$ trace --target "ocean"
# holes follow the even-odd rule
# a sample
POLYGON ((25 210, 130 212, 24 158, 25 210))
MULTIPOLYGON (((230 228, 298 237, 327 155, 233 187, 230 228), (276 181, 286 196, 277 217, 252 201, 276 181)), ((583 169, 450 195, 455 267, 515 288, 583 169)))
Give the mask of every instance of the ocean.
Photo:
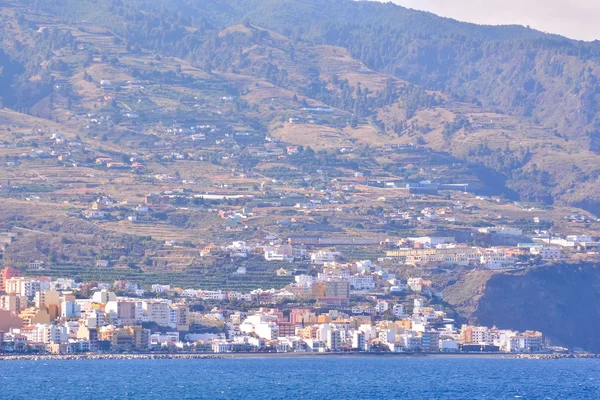
POLYGON ((0 399, 252 399, 319 399, 375 399, 379 400, 396 399, 562 399, 600 399, 600 360, 571 359, 553 360, 526 360, 493 358, 375 357, 338 357, 292 358, 243 358, 196 360, 136 360, 0 361, 0 399))

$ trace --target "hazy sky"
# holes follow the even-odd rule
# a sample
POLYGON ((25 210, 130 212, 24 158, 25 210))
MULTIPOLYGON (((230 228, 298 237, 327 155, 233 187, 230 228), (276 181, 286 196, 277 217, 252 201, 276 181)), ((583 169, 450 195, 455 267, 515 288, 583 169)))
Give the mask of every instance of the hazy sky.
POLYGON ((411 8, 429 11, 442 16, 483 24, 512 24, 529 25, 533 28, 547 32, 560 34, 571 38, 583 40, 600 40, 600 0, 391 0, 398 4, 411 8))

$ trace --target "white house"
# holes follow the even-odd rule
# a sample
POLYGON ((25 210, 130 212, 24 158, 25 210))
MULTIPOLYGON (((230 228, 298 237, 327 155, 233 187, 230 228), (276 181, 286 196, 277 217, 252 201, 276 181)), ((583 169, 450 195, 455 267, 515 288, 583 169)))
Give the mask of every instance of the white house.
POLYGON ((332 252, 322 251, 318 251, 316 252, 311 254, 310 259, 311 257, 311 263, 319 265, 324 265, 325 263, 334 262, 335 260, 335 254, 337 253, 332 252))
POLYGON ((590 236, 586 235, 570 235, 566 237, 566 240, 571 242, 578 243, 590 243, 592 242, 592 238, 590 236))
POLYGON ((557 247, 541 247, 535 246, 530 249, 530 253, 534 255, 539 255, 544 259, 560 259, 562 256, 561 249, 557 247))

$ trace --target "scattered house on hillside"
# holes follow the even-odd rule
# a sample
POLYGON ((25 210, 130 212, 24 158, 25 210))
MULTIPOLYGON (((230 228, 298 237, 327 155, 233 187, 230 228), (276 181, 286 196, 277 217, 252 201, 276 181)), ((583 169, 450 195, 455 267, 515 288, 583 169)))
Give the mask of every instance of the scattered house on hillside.
POLYGON ((102 157, 96 159, 95 163, 101 165, 101 164, 105 164, 109 162, 112 162, 112 158, 102 157))
POLYGON ((297 153, 299 149, 299 147, 297 146, 287 146, 286 149, 288 155, 292 155, 297 153))
POLYGON ((106 216, 104 211, 88 210, 87 210, 83 212, 83 214, 84 216, 89 219, 104 219, 106 216))
POLYGON ((141 204, 137 206, 135 210, 136 210, 136 212, 143 214, 148 213, 150 209, 146 206, 141 204))
POLYGON ((287 245, 281 245, 274 247, 266 247, 264 250, 264 257, 266 261, 284 261, 293 262, 293 250, 291 246, 287 245))
POLYGON ((34 261, 29 263, 29 269, 32 270, 43 270, 44 268, 44 261, 36 260, 34 261))
POLYGON ((106 164, 107 168, 112 169, 124 169, 129 168, 129 165, 126 164, 122 162, 107 162, 106 164))
POLYGON ((245 275, 247 272, 247 268, 245 266, 241 266, 237 268, 236 274, 245 275))
POLYGON ((276 271, 276 275, 281 277, 285 277, 293 275, 292 274, 292 273, 283 268, 281 268, 276 271))

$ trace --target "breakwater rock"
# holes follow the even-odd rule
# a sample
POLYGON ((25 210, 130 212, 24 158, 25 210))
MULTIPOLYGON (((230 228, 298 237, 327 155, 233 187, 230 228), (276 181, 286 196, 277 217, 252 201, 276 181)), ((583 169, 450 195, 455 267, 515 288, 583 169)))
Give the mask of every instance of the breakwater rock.
POLYGON ((600 358, 600 354, 581 353, 577 353, 567 354, 555 353, 557 354, 520 354, 516 355, 516 358, 521 359, 549 360, 561 359, 574 358, 582 359, 595 358, 600 358))
POLYGON ((147 360, 170 359, 182 360, 211 359, 220 359, 223 357, 207 354, 149 354, 66 354, 62 355, 44 354, 38 354, 34 355, 30 354, 6 355, 0 355, 0 361, 19 360, 38 360, 42 361, 47 360, 147 360))

